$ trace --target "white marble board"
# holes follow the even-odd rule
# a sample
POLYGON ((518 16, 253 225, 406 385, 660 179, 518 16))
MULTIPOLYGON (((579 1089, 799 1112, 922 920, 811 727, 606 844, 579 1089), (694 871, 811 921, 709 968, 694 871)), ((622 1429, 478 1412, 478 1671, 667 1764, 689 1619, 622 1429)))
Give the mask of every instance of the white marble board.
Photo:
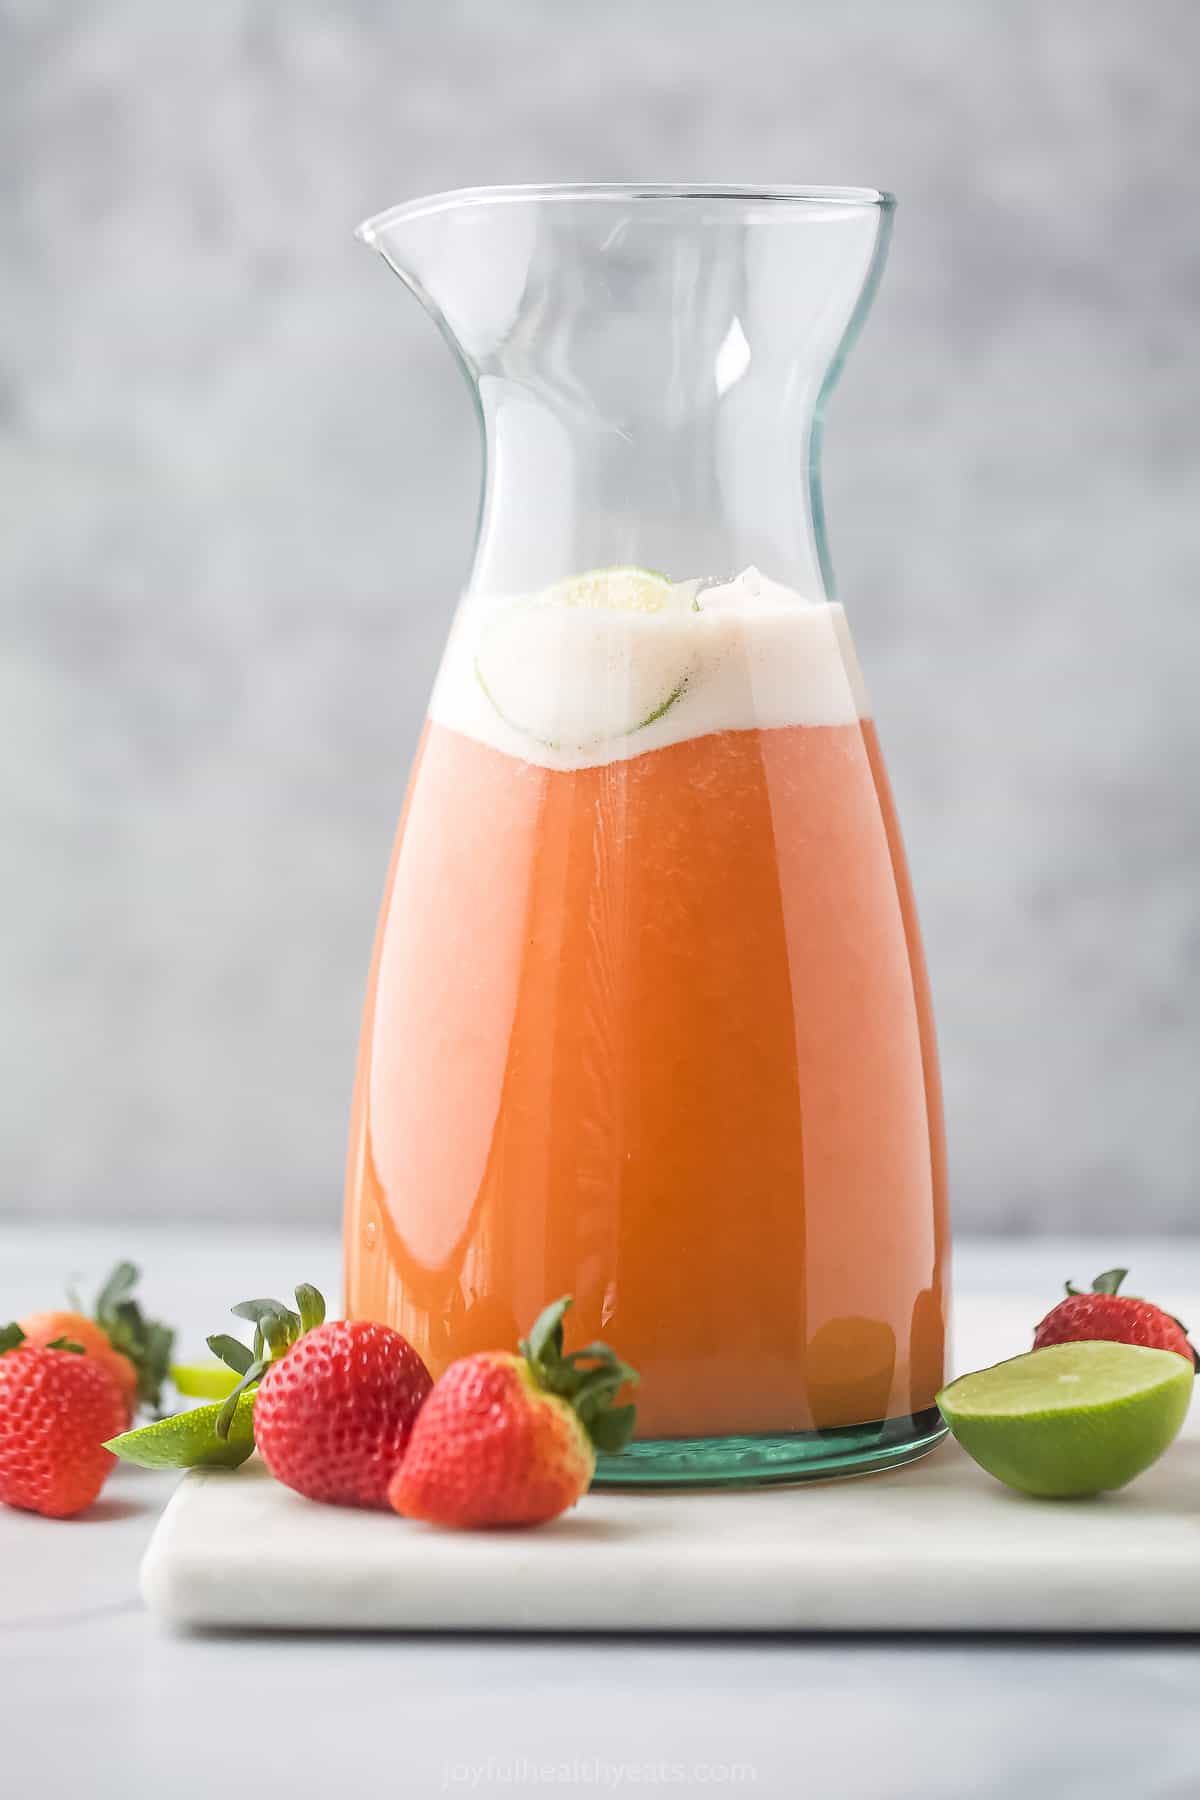
MULTIPOLYGON (((387 1515, 315 1506, 273 1483, 256 1459, 237 1472, 194 1472, 182 1479, 143 1562, 142 1591, 153 1613, 176 1625, 374 1630, 631 1631, 1200 1631, 1200 1408, 1196 1405, 1181 1439, 1163 1461, 1124 1492, 1085 1502, 1036 1502, 1014 1494, 985 1476, 950 1442, 915 1464, 879 1475, 793 1487, 700 1494, 595 1493, 555 1524, 532 1533, 442 1533, 387 1515)), ((959 1332, 958 1368, 976 1366, 1025 1349, 1037 1304, 1018 1296, 976 1298, 959 1332)))

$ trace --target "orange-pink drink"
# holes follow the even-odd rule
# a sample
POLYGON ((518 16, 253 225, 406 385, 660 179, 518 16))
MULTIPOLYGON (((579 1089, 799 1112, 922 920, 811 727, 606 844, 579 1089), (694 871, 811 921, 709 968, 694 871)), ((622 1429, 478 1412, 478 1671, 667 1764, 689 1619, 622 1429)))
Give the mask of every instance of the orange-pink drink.
POLYGON ((640 1371, 639 1437, 782 1433, 883 1419, 928 1409, 943 1379, 946 1199, 940 1097, 927 982, 894 808, 841 608, 809 604, 759 580, 747 594, 699 593, 687 611, 645 615, 587 606, 567 625, 532 606, 460 617, 421 743, 389 877, 366 1004, 349 1159, 346 1256, 348 1312, 396 1324, 437 1373, 459 1354, 514 1342, 549 1297, 574 1294, 573 1342, 603 1335, 640 1371))

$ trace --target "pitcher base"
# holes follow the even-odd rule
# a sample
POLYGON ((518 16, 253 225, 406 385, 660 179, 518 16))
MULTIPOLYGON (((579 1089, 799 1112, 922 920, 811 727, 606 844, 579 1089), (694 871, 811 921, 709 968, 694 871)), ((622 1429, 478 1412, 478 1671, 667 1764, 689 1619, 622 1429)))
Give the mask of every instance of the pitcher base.
POLYGON ((859 1425, 786 1434, 636 1440, 619 1456, 599 1456, 593 1486, 607 1488, 718 1488, 788 1483, 874 1473, 913 1461, 931 1451, 947 1433, 936 1406, 922 1412, 859 1425))

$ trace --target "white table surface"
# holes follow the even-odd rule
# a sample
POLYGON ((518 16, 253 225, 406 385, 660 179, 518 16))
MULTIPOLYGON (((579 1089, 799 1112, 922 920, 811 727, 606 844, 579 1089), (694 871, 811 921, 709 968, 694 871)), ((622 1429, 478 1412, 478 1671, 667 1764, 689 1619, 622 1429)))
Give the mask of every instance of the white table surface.
MULTIPOLYGON (((0 1509, 0 1740, 8 1792, 137 1799, 157 1791, 179 1800, 270 1784, 296 1799, 326 1793, 564 1795, 727 1789, 813 1800, 1098 1800, 1191 1800, 1200 1790, 1200 1729, 1195 1700, 1200 1664, 1195 1641, 812 1637, 512 1638, 469 1636, 171 1635, 149 1621, 136 1592, 137 1565, 174 1478, 120 1468, 89 1515, 61 1524, 0 1509)), ((147 1298, 183 1327, 183 1348, 198 1351, 230 1299, 313 1280, 336 1296, 338 1249, 335 1233, 235 1234, 228 1228, 33 1228, 0 1225, 0 1320, 51 1302, 71 1274, 91 1289, 119 1253, 143 1263, 147 1298)), ((966 1243, 956 1257, 957 1307, 1032 1288, 1051 1298, 1066 1275, 1085 1282, 1100 1268, 1128 1261, 1143 1292, 1200 1289, 1200 1243, 966 1243)))

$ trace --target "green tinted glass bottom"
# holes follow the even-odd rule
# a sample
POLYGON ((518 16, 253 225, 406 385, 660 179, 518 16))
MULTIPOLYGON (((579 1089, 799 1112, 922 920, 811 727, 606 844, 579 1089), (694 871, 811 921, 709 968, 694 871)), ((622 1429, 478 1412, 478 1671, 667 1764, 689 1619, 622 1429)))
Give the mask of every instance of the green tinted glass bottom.
POLYGON ((824 1430, 775 1435, 636 1440, 619 1456, 599 1456, 594 1481, 596 1487, 726 1487, 785 1483, 871 1473, 913 1461, 933 1449, 947 1432, 936 1406, 915 1415, 904 1415, 873 1423, 824 1430))

